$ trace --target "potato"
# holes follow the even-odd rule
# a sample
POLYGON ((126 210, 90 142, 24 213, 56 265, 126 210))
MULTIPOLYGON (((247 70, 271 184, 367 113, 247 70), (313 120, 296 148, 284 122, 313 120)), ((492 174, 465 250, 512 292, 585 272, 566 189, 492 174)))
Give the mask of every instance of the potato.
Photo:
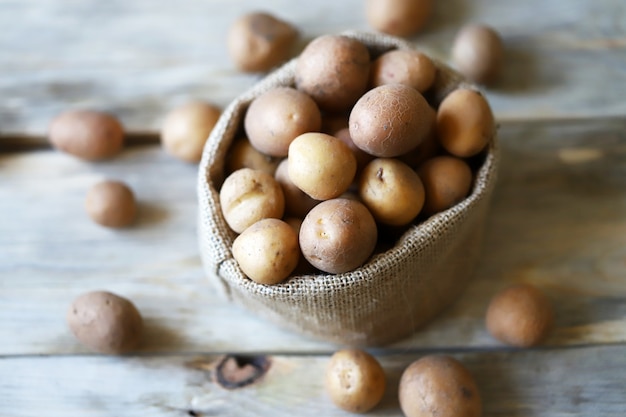
POLYGON ((436 132, 442 146, 452 155, 463 158, 478 154, 484 149, 495 133, 496 128, 493 114, 487 101, 479 92, 470 89, 460 88, 452 92, 443 100, 438 109, 436 120, 436 132))
POLYGON ((310 95, 316 102, 321 109, 331 112, 339 112, 349 110, 365 91, 368 85, 370 65, 370 55, 366 46, 358 40, 338 35, 323 35, 310 42, 298 57, 295 72, 295 82, 298 89, 310 95))
POLYGON ((356 159, 357 165, 357 172, 359 172, 371 161, 375 158, 374 156, 369 154, 355 145, 350 135, 349 128, 345 127, 331 134, 333 136, 345 143, 351 150, 354 154, 356 159))
POLYGON ((273 285, 285 280, 296 267, 300 259, 300 252, 298 242, 298 235, 292 226, 281 220, 272 218, 266 218, 255 223, 246 229, 234 240, 232 248, 233 256, 245 274, 251 279, 260 284, 273 285))
POLYGON ((421 30, 427 23, 431 16, 433 8, 433 0, 367 0, 365 4, 366 17, 369 23, 375 30, 396 36, 403 37, 411 36, 421 30))
POLYGON ((424 186, 425 194, 425 201, 423 211, 425 214, 430 215, 443 211, 453 206, 463 200, 469 193, 471 188, 473 177, 472 172, 468 164, 464 160, 451 156, 443 155, 430 159, 421 165, 418 172, 424 186))
POLYGON ((284 211, 284 197, 281 187, 272 175, 262 171, 244 168, 230 174, 226 179, 221 187, 219 197, 223 215, 230 228, 237 233, 241 233, 247 228, 258 221, 265 218, 282 218, 284 211))
POLYGON ((281 159, 272 157, 261 152, 254 148, 246 137, 241 137, 235 140, 227 156, 226 167, 227 173, 231 173, 239 169, 247 168, 264 171, 273 176, 281 159))
POLYGON ((288 159, 283 159, 278 166, 274 176, 276 180, 282 188, 285 199, 285 215, 294 216, 302 219, 313 207, 319 203, 319 201, 312 198, 295 185, 290 179, 288 171, 288 159))
POLYGON ((294 139, 289 148, 288 157, 288 175, 292 182, 299 188, 314 199, 325 200, 337 197, 347 190, 355 177, 357 165, 355 155, 345 143, 332 136, 321 133, 305 133, 294 139))
POLYGON ((500 72, 504 55, 504 48, 503 43, 499 35, 494 29, 484 25, 477 25, 473 24, 464 26, 458 33, 453 44, 452 55, 452 59, 459 72, 472 81, 479 83, 487 84, 494 81, 500 72))
POLYGON ((519 284, 504 289, 496 294, 492 299, 487 310, 486 319, 487 328, 493 337, 507 344, 518 347, 530 347, 540 344, 548 335, 553 327, 554 315, 552 307, 549 301, 541 291, 529 284, 519 284))
POLYGON ((426 99, 414 88, 400 84, 390 84, 377 87, 369 91, 359 99, 350 113, 349 124, 350 135, 355 145, 370 154, 380 157, 394 157, 404 154, 417 147, 430 133, 432 126, 432 111, 426 99))
POLYGON ((97 352, 108 354, 119 354, 128 352, 136 348, 140 343, 143 325, 142 317, 132 302, 127 299, 112 293, 104 291, 94 291, 83 294, 74 300, 67 313, 67 322, 70 329, 77 339, 88 348, 97 352))
POLYGON ((300 231, 299 239, 301 251, 307 260, 315 267, 325 272, 336 274, 350 271, 362 265, 371 255, 375 247, 377 239, 377 229, 375 221, 368 209, 360 202, 348 199, 339 198, 322 202, 313 208, 304 219, 300 231))
POLYGON ((280 157, 287 156, 290 143, 299 135, 309 132, 318 132, 321 127, 321 113, 314 100, 305 93, 289 87, 279 87, 268 91, 252 101, 245 115, 244 124, 245 130, 251 144, 261 152, 271 156, 280 157))
POLYGON ((124 133, 122 125, 114 116, 103 112, 84 110, 71 110, 63 113, 56 117, 51 123, 48 134, 51 145, 57 149, 82 159, 93 161, 111 158, 122 150, 124 142, 124 133))
POLYGON ((265 12, 254 12, 242 16, 234 22, 229 31, 227 43, 229 55, 235 64, 240 70, 248 72, 264 72, 268 71, 289 59, 293 52, 294 47, 299 35, 297 29, 291 24, 265 12))
POLYGON ((368 164, 362 172, 359 183, 359 196, 378 222, 394 226, 401 226, 410 223, 420 212, 424 203, 424 188, 418 175, 414 170, 399 160, 392 158, 377 158, 368 164))
POLYGON ((399 400, 401 409, 406 417, 480 417, 482 412, 482 401, 476 384, 472 376, 462 364, 452 357, 441 355, 428 355, 412 363, 402 374, 399 385, 399 400))
POLYGON ((381 400, 384 394, 386 386, 386 377, 383 369, 377 360, 367 352, 357 349, 344 349, 333 354, 327 366, 325 374, 325 384, 326 390, 334 404, 344 410, 355 413, 364 413, 375 407, 381 400))
POLYGON ((434 109, 431 108, 432 117, 431 132, 416 148, 398 157, 398 159, 402 161, 411 167, 416 169, 423 163, 429 159, 434 157, 441 153, 441 147, 435 133, 435 117, 436 113, 434 109))
POLYGON ((201 101, 192 101, 181 106, 168 113, 164 120, 161 132, 161 143, 166 152, 175 157, 186 162, 193 163, 198 163, 201 158, 204 145, 210 134, 217 122, 221 114, 221 109, 213 104, 201 101))
POLYGON ((120 181, 106 180, 96 184, 88 191, 85 203, 85 209, 93 221, 103 226, 113 228, 120 228, 128 226, 135 220, 137 209, 134 193, 127 185, 120 181))
POLYGON ((399 50, 395 49, 387 52, 379 56, 372 64, 370 79, 370 86, 375 87, 387 84, 400 83, 414 88, 422 94, 429 89, 435 80, 437 70, 431 59, 426 55, 420 52, 413 50, 399 50))

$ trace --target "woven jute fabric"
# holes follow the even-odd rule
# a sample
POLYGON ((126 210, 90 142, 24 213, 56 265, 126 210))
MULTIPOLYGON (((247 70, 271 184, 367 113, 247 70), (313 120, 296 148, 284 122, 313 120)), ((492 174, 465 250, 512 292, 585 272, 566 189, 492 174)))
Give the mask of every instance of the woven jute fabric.
MULTIPOLYGON (((271 286, 257 284, 245 276, 232 256, 231 247, 236 234, 230 230, 222 214, 219 199, 219 190, 224 178, 225 159, 231 143, 240 134, 245 111, 254 98, 276 86, 294 86, 295 58, 263 79, 235 100, 226 108, 206 143, 198 174, 199 220, 199 246, 204 268, 209 279, 228 299, 249 309, 252 314, 265 317, 284 327, 324 340, 352 346, 376 346, 394 342, 414 332, 457 299, 464 289, 480 256, 484 224, 496 178, 498 155, 495 134, 476 173, 471 194, 459 204, 409 228, 391 249, 374 255, 362 267, 347 273, 294 276, 282 283, 271 286)), ((461 76, 441 63, 435 62, 439 73, 428 99, 436 106, 451 91, 465 85, 461 76)), ((378 34, 347 32, 341 34, 358 39, 367 45, 373 58, 390 49, 411 49, 411 45, 400 39, 378 34)))

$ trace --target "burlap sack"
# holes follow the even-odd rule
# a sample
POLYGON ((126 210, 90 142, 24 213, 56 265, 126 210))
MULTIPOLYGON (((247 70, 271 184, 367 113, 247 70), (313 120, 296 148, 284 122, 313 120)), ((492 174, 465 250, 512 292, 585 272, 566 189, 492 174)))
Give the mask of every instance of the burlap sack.
MULTIPOLYGON (((199 208, 199 244, 203 264, 210 281, 230 300, 249 309, 252 314, 265 317, 287 328, 328 341, 357 346, 371 346, 387 344, 409 335, 457 299, 471 276, 480 254, 484 223, 496 177, 498 157, 495 136, 477 172, 471 195, 459 204, 412 227, 386 252, 374 255, 365 265, 351 272, 335 275, 328 274, 296 276, 281 284, 270 286, 257 284, 245 276, 232 256, 231 247, 236 235, 230 230, 221 213, 219 189, 224 179, 225 156, 234 138, 240 131, 245 111, 251 101, 262 93, 277 86, 293 86, 295 64, 292 60, 268 76, 232 102, 224 111, 207 142, 199 168, 198 186, 199 208)), ((350 32, 344 34, 365 42, 373 56, 394 48, 411 48, 410 43, 388 36, 350 32)), ((461 76, 442 64, 437 62, 438 76, 431 100, 438 104, 445 95, 462 84, 461 76)))

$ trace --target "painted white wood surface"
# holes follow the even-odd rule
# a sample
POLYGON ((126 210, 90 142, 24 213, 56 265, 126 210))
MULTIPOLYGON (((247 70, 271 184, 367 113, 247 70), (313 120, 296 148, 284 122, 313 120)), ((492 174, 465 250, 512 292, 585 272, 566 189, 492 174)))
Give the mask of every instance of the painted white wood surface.
MULTIPOLYGON (((336 33, 348 29, 371 30, 365 18, 363 0, 318 0, 312 3, 277 0, 265 1, 262 5, 250 0, 108 1, 0 0, 0 135, 43 135, 52 117, 70 107, 100 108, 117 114, 130 132, 156 132, 166 111, 192 97, 206 99, 223 106, 250 86, 259 76, 239 73, 228 58, 225 38, 230 24, 243 13, 261 8, 294 23, 301 31, 304 41, 325 33, 336 33)), ((481 22, 491 25, 501 32, 507 47, 506 64, 500 82, 487 92, 499 120, 620 116, 626 112, 626 3, 619 0, 526 0, 477 1, 447 0, 438 2, 430 25, 413 39, 417 46, 446 61, 456 32, 463 23, 481 22)))

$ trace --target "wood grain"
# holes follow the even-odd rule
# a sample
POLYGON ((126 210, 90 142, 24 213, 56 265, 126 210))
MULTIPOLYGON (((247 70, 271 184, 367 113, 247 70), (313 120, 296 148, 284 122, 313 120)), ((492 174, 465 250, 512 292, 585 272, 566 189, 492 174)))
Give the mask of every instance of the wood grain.
MULTIPOLYGON (((239 73, 227 56, 226 33, 231 23, 244 12, 259 9, 257 3, 250 0, 181 0, 176 2, 148 0, 99 2, 94 0, 77 1, 0 0, 0 136, 43 137, 52 118, 61 111, 71 108, 94 108, 112 112, 120 117, 130 133, 156 133, 167 111, 192 98, 206 99, 223 106, 254 83, 260 76, 239 73)), ((626 114, 626 45, 626 3, 616 0, 530 0, 474 1, 451 0, 438 3, 433 19, 424 32, 412 38, 416 45, 440 59, 447 60, 455 34, 462 24, 482 21, 501 32, 506 44, 506 65, 500 81, 488 90, 488 96, 498 118, 504 120, 619 116, 626 114)), ((362 1, 319 0, 309 5, 281 0, 263 2, 263 9, 294 23, 302 31, 303 43, 318 35, 351 29, 371 30, 366 20, 362 1)))
MULTIPOLYGON (((354 416, 335 407, 325 392, 323 378, 328 357, 317 355, 305 356, 269 355, 270 366, 266 374, 254 384, 234 390, 224 389, 215 382, 215 365, 219 357, 208 355, 174 355, 170 356, 102 357, 98 356, 16 357, 0 358, 0 414, 15 417, 30 417, 37 414, 51 417, 116 416, 121 417, 144 416, 164 417, 209 416, 354 416)), ((461 353, 456 351, 446 352, 463 362, 475 378, 483 401, 484 417, 498 416, 519 417, 559 417, 572 415, 623 416, 626 380, 623 370, 626 366, 626 346, 612 346, 539 350, 461 353)), ((366 415, 375 416, 401 416, 397 398, 397 389, 400 375, 409 364, 423 356, 426 352, 408 351, 403 354, 377 355, 387 375, 387 389, 382 402, 366 415)))
MULTIPOLYGON (((330 352, 335 346, 287 332, 256 317, 254 313, 226 303, 204 279, 198 255, 196 229, 195 166, 184 164, 166 155, 157 145, 132 147, 112 161, 90 164, 50 150, 0 155, 0 170, 9 181, 0 181, 0 326, 0 355, 84 353, 65 326, 64 314, 74 297, 88 290, 107 289, 133 299, 147 320, 147 335, 142 352, 330 352), (141 206, 137 224, 128 230, 112 231, 93 224, 84 213, 83 203, 88 187, 105 176, 125 180, 135 191, 141 206)), ((546 344, 554 346, 626 342, 626 123, 620 119, 594 122, 514 123, 501 126, 502 169, 487 227, 484 254, 474 278, 461 300, 423 330, 391 347, 400 349, 418 347, 438 349, 499 346, 484 329, 483 316, 490 297, 499 289, 516 282, 530 282, 545 290, 557 309, 557 328, 546 344)))

